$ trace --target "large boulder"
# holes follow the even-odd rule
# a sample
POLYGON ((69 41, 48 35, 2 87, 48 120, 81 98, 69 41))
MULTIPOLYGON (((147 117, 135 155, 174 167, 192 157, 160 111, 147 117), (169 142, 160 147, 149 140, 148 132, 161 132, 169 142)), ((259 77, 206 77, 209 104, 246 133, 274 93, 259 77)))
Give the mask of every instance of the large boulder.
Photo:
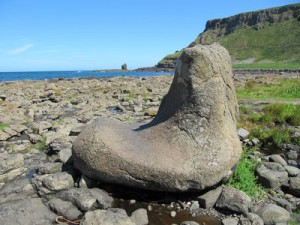
POLYGON ((173 81, 169 91, 163 100, 156 117, 148 124, 140 126, 136 124, 126 124, 112 119, 100 118, 84 129, 74 142, 73 147, 74 164, 83 174, 93 179, 148 189, 172 191, 202 190, 215 185, 229 176, 237 162, 241 153, 241 147, 236 130, 236 120, 238 112, 238 108, 232 76, 231 59, 226 49, 217 44, 207 46, 200 45, 185 49, 178 61, 173 81))

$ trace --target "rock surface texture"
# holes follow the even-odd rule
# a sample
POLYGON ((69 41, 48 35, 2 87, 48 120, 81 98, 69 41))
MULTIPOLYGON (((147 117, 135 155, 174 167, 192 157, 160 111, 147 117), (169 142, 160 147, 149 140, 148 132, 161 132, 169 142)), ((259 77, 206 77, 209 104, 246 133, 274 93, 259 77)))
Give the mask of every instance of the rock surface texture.
POLYGON ((101 118, 86 127, 77 138, 73 145, 73 154, 75 166, 85 175, 93 179, 148 189, 172 191, 202 190, 215 185, 228 177, 238 160, 241 153, 241 146, 236 131, 236 120, 238 112, 237 101, 232 77, 231 60, 229 55, 225 48, 217 44, 206 46, 197 46, 185 49, 178 62, 173 82, 168 93, 163 100, 156 117, 150 123, 139 127, 135 124, 128 125, 115 120, 101 118))

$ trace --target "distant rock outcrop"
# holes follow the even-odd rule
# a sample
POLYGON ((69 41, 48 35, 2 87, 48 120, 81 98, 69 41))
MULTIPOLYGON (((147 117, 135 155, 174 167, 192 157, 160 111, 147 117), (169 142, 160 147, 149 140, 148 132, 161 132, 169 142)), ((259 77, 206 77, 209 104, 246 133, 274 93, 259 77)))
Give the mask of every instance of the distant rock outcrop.
POLYGON ((241 154, 241 146, 236 130, 236 122, 238 111, 237 101, 232 76, 231 59, 225 48, 217 44, 206 46, 198 45, 194 47, 185 49, 178 62, 173 82, 168 93, 162 101, 157 115, 151 123, 139 127, 135 124, 125 124, 116 120, 101 118, 86 127, 77 138, 73 144, 73 154, 75 167, 88 177, 97 180, 153 190, 174 191, 202 190, 214 186, 230 176, 241 154))
MULTIPOLYGON (((211 44, 214 42, 220 42, 229 52, 232 58, 245 63, 251 59, 251 63, 255 60, 261 60, 266 61, 271 60, 279 61, 281 60, 290 61, 300 60, 300 40, 299 36, 300 28, 300 4, 294 4, 280 7, 238 14, 227 18, 215 19, 207 21, 205 29, 188 47, 192 46, 195 44, 211 44)), ((158 68, 167 69, 175 69, 176 62, 182 51, 177 51, 176 53, 168 55, 161 60, 157 65, 158 68)))
POLYGON ((125 62, 121 67, 122 70, 127 70, 127 64, 125 62))

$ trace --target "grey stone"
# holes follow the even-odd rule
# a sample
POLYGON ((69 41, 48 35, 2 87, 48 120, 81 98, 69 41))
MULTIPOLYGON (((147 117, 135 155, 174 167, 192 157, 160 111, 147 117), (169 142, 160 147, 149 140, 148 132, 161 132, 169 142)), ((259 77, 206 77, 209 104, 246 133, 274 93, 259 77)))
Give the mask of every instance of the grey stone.
POLYGON ((287 154, 287 158, 291 160, 297 160, 298 156, 298 152, 296 151, 289 151, 287 154))
POLYGON ((148 124, 141 126, 135 123, 125 124, 117 120, 101 118, 86 127, 74 141, 73 146, 74 165, 85 175, 93 179, 111 183, 115 183, 142 188, 165 191, 176 191, 203 190, 213 186, 229 177, 241 154, 241 145, 236 130, 236 124, 238 111, 237 102, 232 76, 231 60, 227 50, 217 44, 204 46, 198 45, 192 48, 185 49, 178 62, 173 82, 168 93, 164 99, 155 118, 148 124))
POLYGON ((75 205, 81 210, 84 211, 89 211, 91 210, 100 208, 101 209, 106 209, 112 206, 113 198, 109 196, 106 192, 100 189, 96 188, 91 189, 81 188, 73 188, 71 189, 66 191, 62 193, 61 194, 61 199, 72 202, 75 205))
POLYGON ((289 187, 289 192, 293 195, 299 197, 300 197, 300 177, 292 177, 290 178, 289 187))
POLYGON ((293 207, 292 205, 288 200, 275 197, 271 197, 272 200, 278 205, 286 209, 287 211, 292 212, 292 207, 293 207))
POLYGON ((89 212, 87 212, 83 218, 81 223, 85 225, 136 225, 127 215, 125 210, 121 209, 110 209, 108 210, 97 210, 89 212))
POLYGON ((279 188, 285 183, 288 181, 288 174, 285 170, 279 163, 271 162, 265 162, 264 164, 257 168, 256 173, 257 171, 258 178, 258 182, 260 182, 264 187, 273 189, 275 190, 279 188))
POLYGON ((64 149, 70 149, 72 148, 72 144, 67 140, 63 138, 57 138, 53 140, 49 145, 52 151, 57 152, 62 151, 64 149))
POLYGON ((297 161, 295 160, 288 160, 288 164, 291 166, 297 167, 298 165, 297 161))
POLYGON ((244 140, 248 138, 250 134, 250 132, 242 128, 239 128, 237 131, 238 135, 240 138, 240 140, 244 140))
POLYGON ((71 202, 60 200, 62 199, 54 198, 56 199, 51 199, 48 203, 49 206, 52 211, 61 216, 63 216, 67 219, 70 220, 74 220, 78 218, 78 217, 82 215, 82 212, 77 209, 71 202))
POLYGON ((43 186, 52 191, 59 191, 67 189, 74 187, 74 184, 73 177, 69 174, 65 172, 59 172, 59 173, 43 175, 42 178, 42 182, 43 186))
POLYGON ((5 153, 0 154, 0 183, 3 183, 13 179, 18 176, 22 174, 26 171, 26 168, 22 167, 24 166, 24 158, 22 154, 8 154, 7 152, 3 152, 5 153))
POLYGON ((252 141, 253 144, 256 145, 260 144, 260 140, 257 138, 253 138, 252 141))
POLYGON ((250 224, 248 225, 264 225, 264 223, 261 217, 258 215, 254 213, 247 213, 245 214, 246 218, 250 221, 250 224))
POLYGON ((287 224, 290 219, 290 214, 288 211, 283 208, 273 204, 266 204, 258 209, 255 213, 259 215, 262 219, 263 220, 265 225, 273 225, 282 223, 283 224, 287 224))
POLYGON ((207 209, 212 208, 213 208, 215 204, 222 192, 222 187, 217 187, 219 188, 210 191, 201 196, 197 197, 197 199, 202 207, 207 209))
POLYGON ((7 133, 2 131, 0 131, 0 141, 4 141, 8 140, 11 136, 7 133))
POLYGON ((48 162, 43 164, 37 169, 37 173, 40 174, 50 174, 58 172, 61 172, 62 168, 62 166, 63 164, 58 162, 50 163, 52 162, 48 162))
POLYGON ((147 212, 147 210, 142 208, 136 210, 131 214, 130 219, 137 225, 145 225, 149 223, 147 212))
POLYGON ((2 225, 35 225, 48 224, 52 224, 55 220, 56 215, 52 212, 42 203, 41 199, 37 198, 29 198, 31 199, 26 199, 19 201, 7 203, 0 206, 0 220, 2 225))
POLYGON ((82 126, 79 126, 72 128, 69 134, 69 136, 77 136, 81 133, 82 129, 86 126, 80 125, 82 126))
POLYGON ((285 170, 287 171, 289 176, 292 177, 294 177, 298 175, 299 173, 300 175, 300 169, 296 168, 298 167, 290 166, 284 166, 285 170))
POLYGON ((191 210, 189 211, 193 211, 199 209, 199 205, 198 201, 192 201, 191 205, 189 209, 191 210))
POLYGON ((35 196, 35 191, 33 187, 28 178, 19 178, 21 179, 16 179, 9 181, 2 186, 0 190, 0 205, 4 204, 5 203, 13 202, 18 200, 22 200, 30 197, 35 196))
POLYGON ((72 152, 71 148, 65 148, 58 152, 58 160, 63 163, 66 164, 66 163, 69 164, 73 162, 72 152))
POLYGON ((221 195, 217 201, 216 203, 216 207, 220 209, 237 213, 247 213, 249 209, 251 202, 251 198, 243 192, 234 188, 230 187, 224 187, 221 195))
POLYGON ((271 154, 269 158, 270 162, 275 162, 281 164, 282 166, 286 166, 287 164, 287 163, 281 156, 277 154, 273 154, 272 156, 271 154))
POLYGON ((226 218, 222 220, 222 225, 238 225, 238 221, 234 218, 226 218))

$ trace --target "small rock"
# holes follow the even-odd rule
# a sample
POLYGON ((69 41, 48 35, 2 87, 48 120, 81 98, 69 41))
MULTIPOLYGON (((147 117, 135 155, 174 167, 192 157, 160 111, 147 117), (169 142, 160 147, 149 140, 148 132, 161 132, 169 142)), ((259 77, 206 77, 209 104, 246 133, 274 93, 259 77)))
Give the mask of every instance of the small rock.
POLYGON ((252 141, 253 145, 257 145, 260 144, 260 140, 257 138, 253 138, 252 141))
POLYGON ((275 197, 271 197, 272 200, 278 205, 286 209, 287 211, 292 212, 292 204, 288 201, 285 199, 283 199, 275 197))
POLYGON ((192 201, 192 203, 190 207, 190 211, 196 210, 199 209, 199 205, 198 201, 192 201))
POLYGON ((285 183, 288 181, 288 174, 283 167, 279 163, 271 162, 265 162, 264 164, 257 168, 256 173, 257 171, 258 178, 258 182, 262 184, 264 187, 273 189, 275 190, 279 188, 285 183))
POLYGON ((244 140, 248 138, 250 134, 249 131, 246 130, 242 128, 239 128, 237 131, 238 135, 240 138, 240 140, 244 140))
POLYGON ((298 156, 298 155, 297 151, 289 151, 287 154, 287 158, 291 160, 297 160, 298 156))
POLYGON ((57 214, 64 217, 69 220, 73 220, 77 219, 81 214, 82 216, 82 212, 77 209, 71 202, 64 201, 60 199, 56 198, 54 199, 52 199, 48 202, 48 206, 49 204, 51 210, 57 214))
POLYGON ((131 205, 136 203, 136 200, 135 199, 131 199, 129 202, 130 206, 131 205))
POLYGON ((176 215, 177 214, 176 211, 172 211, 171 210, 170 215, 173 219, 176 215))
POLYGON ((86 212, 91 210, 100 208, 101 209, 106 209, 112 206, 113 198, 109 196, 106 192, 100 189, 96 188, 91 189, 81 188, 73 188, 61 193, 61 199, 72 202, 75 205, 81 210, 86 212))
POLYGON ((86 213, 81 222, 82 224, 87 225, 136 225, 127 215, 125 210, 121 209, 111 208, 113 209, 103 210, 97 210, 91 211, 86 213))
POLYGON ((259 215, 262 219, 263 220, 265 225, 266 225, 281 224, 279 223, 286 224, 290 219, 290 213, 286 210, 283 208, 273 204, 266 204, 258 209, 258 210, 254 212, 259 215))
POLYGON ((43 175, 42 178, 42 182, 43 186, 52 191, 58 191, 71 188, 75 186, 74 185, 73 177, 69 174, 65 172, 60 172, 55 174, 51 174, 43 175))
POLYGON ((147 212, 147 210, 142 208, 136 210, 131 214, 130 219, 137 225, 145 225, 149 223, 147 212))
POLYGON ((198 197, 197 198, 201 206, 202 207, 207 209, 212 208, 213 208, 217 200, 221 194, 222 192, 222 187, 217 187, 219 188, 210 191, 198 197))
POLYGON ((84 175, 82 175, 79 182, 79 187, 82 188, 92 188, 96 186, 96 182, 93 180, 89 178, 84 175))
POLYGON ((286 166, 287 164, 287 163, 281 156, 277 154, 274 154, 269 157, 270 162, 275 162, 281 164, 282 166, 286 166))
POLYGON ((296 167, 298 166, 298 164, 296 160, 288 160, 287 163, 288 161, 288 165, 296 167))
POLYGON ((298 175, 299 173, 300 175, 300 169, 296 168, 298 167, 290 166, 284 166, 285 169, 290 177, 294 177, 298 175))
POLYGON ((261 217, 254 213, 248 213, 246 214, 245 214, 247 219, 250 221, 251 225, 264 225, 264 223, 261 217))
POLYGON ((0 154, 0 183, 7 182, 5 181, 11 180, 18 176, 22 174, 26 171, 26 168, 22 167, 24 166, 24 158, 22 154, 8 154, 7 152, 3 152, 5 153, 0 154))
POLYGON ((236 219, 232 218, 226 218, 222 220, 222 225, 237 225, 238 223, 238 221, 236 219))
POLYGON ((86 126, 77 126, 79 127, 72 128, 69 134, 69 136, 77 136, 81 133, 82 129, 86 126))
POLYGON ((251 198, 243 192, 234 188, 230 187, 224 187, 221 195, 219 198, 216 203, 216 207, 223 210, 226 210, 237 213, 247 213, 251 202, 251 198))
POLYGON ((194 221, 185 221, 179 224, 182 225, 198 225, 200 224, 194 221))
POLYGON ((11 202, 8 204, 4 204, 0 206, 0 218, 1 224, 6 225, 35 225, 48 224, 52 224, 57 216, 47 208, 42 202, 41 198, 30 198, 19 201, 11 202))
POLYGON ((58 152, 58 160, 64 164, 71 164, 73 161, 72 153, 72 149, 70 148, 65 148, 58 152))
POLYGON ((300 197, 300 177, 291 177, 290 180, 289 185, 290 183, 289 188, 289 192, 293 195, 299 197, 300 197))
POLYGON ((62 170, 62 166, 63 164, 58 162, 50 163, 52 162, 48 162, 43 164, 37 169, 37 173, 42 175, 46 174, 50 174, 58 172, 61 172, 62 170))

